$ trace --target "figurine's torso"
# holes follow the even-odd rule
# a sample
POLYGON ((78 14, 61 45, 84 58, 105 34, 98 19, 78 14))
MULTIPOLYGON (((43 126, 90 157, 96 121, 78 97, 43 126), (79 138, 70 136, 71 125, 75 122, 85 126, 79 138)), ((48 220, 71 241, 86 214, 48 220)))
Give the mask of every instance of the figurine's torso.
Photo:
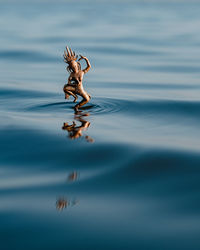
POLYGON ((83 72, 83 71, 80 71, 76 73, 72 72, 69 77, 69 80, 71 84, 79 85, 79 87, 82 83, 84 73, 83 72))

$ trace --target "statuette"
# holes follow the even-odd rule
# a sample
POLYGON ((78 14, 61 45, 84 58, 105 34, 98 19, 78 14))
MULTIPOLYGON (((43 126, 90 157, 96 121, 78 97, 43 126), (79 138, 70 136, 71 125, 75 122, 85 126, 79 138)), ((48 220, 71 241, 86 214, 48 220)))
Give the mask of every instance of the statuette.
POLYGON ((69 99, 70 95, 74 97, 74 102, 76 102, 78 98, 79 95, 83 98, 77 105, 76 103, 75 109, 77 109, 89 102, 91 98, 91 96, 84 90, 82 80, 83 82, 83 76, 90 70, 91 66, 89 60, 85 57, 81 55, 79 59, 75 52, 71 50, 71 48, 66 47, 66 51, 64 51, 64 62, 68 64, 67 68, 66 68, 70 75, 68 79, 68 83, 64 85, 63 92, 64 90, 65 95, 65 99, 69 99), (84 60, 83 59, 85 60, 87 65, 85 69, 82 70, 81 67, 80 60, 84 60))

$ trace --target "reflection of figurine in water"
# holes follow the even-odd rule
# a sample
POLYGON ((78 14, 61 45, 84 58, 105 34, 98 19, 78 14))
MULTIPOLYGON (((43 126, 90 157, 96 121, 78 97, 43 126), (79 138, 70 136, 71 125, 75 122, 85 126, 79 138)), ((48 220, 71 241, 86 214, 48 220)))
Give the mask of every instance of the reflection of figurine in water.
POLYGON ((57 200, 56 205, 57 210, 61 210, 60 211, 67 207, 68 205, 68 201, 66 199, 62 198, 61 198, 57 200))
MULTIPOLYGON (((76 125, 75 121, 70 125, 66 122, 64 123, 62 128, 63 130, 67 130, 68 131, 68 135, 70 139, 76 139, 80 137, 82 137, 82 132, 87 129, 90 125, 90 122, 83 119, 83 115, 79 115, 81 116, 75 116, 75 120, 79 121, 80 123, 81 121, 81 125, 79 126, 76 125)), ((86 135, 85 137, 86 141, 90 142, 94 142, 94 141, 90 136, 86 135)), ((86 115, 88 115, 87 113, 86 115)))
POLYGON ((70 201, 65 198, 59 198, 58 200, 57 198, 56 205, 57 210, 61 211, 66 208, 70 206, 75 206, 78 202, 79 201, 75 199, 71 201, 70 201))
POLYGON ((80 55, 78 62, 77 63, 78 56, 76 56, 74 52, 70 49, 70 51, 67 46, 66 48, 67 52, 65 50, 64 53, 64 60, 68 65, 67 69, 70 74, 69 78, 68 79, 68 83, 64 86, 63 90, 65 93, 65 97, 67 100, 71 94, 74 98, 75 103, 77 99, 77 95, 83 97, 82 101, 75 106, 76 110, 77 109, 85 104, 89 101, 91 97, 84 89, 82 83, 83 78, 84 74, 88 72, 91 67, 89 60, 85 57, 80 55), (83 59, 87 62, 87 67, 83 70, 81 70, 81 65, 79 61, 83 59))
MULTIPOLYGON (((78 202, 79 201, 75 199, 71 200, 70 200, 66 198, 58 198, 56 202, 56 206, 57 210, 61 211, 66 208, 70 206, 75 206, 78 202)), ((67 180, 70 182, 72 182, 76 181, 78 177, 78 173, 76 171, 72 171, 74 172, 71 172, 68 176, 67 180)))
POLYGON ((68 181, 73 182, 71 181, 76 181, 78 176, 78 173, 75 171, 73 172, 72 173, 68 175, 68 181))

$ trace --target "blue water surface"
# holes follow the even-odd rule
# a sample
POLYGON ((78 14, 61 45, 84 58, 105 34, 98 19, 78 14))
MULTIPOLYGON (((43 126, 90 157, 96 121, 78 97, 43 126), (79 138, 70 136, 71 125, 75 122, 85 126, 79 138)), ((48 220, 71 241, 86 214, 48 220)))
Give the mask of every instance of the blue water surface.
POLYGON ((0 245, 2 250, 26 249, 33 250, 68 249, 93 250, 98 249, 129 250, 200 249, 200 180, 200 14, 200 1, 172 0, 139 1, 117 0, 100 1, 95 0, 57 1, 1 1, 0 6, 0 174, 0 245), (62 90, 68 76, 62 56, 66 45, 71 46, 77 53, 88 57, 92 65, 92 70, 84 77, 84 87, 92 96, 91 102, 75 114, 73 99, 65 100, 62 90))

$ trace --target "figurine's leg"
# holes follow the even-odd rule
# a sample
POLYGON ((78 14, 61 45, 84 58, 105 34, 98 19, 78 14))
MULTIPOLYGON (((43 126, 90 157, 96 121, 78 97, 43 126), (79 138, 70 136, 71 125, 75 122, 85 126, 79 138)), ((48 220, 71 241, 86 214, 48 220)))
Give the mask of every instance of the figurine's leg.
POLYGON ((80 92, 80 96, 84 97, 83 98, 82 101, 75 106, 76 109, 79 108, 87 103, 88 103, 91 98, 89 94, 85 91, 81 93, 80 92))
POLYGON ((77 97, 74 93, 76 89, 75 88, 75 87, 67 85, 64 85, 63 90, 65 94, 65 99, 68 99, 71 94, 75 99, 74 98, 74 102, 76 102, 77 98, 77 97))
POLYGON ((67 91, 67 94, 69 94, 73 96, 74 97, 74 101, 72 102, 76 102, 78 98, 77 95, 76 95, 71 91, 67 91))

